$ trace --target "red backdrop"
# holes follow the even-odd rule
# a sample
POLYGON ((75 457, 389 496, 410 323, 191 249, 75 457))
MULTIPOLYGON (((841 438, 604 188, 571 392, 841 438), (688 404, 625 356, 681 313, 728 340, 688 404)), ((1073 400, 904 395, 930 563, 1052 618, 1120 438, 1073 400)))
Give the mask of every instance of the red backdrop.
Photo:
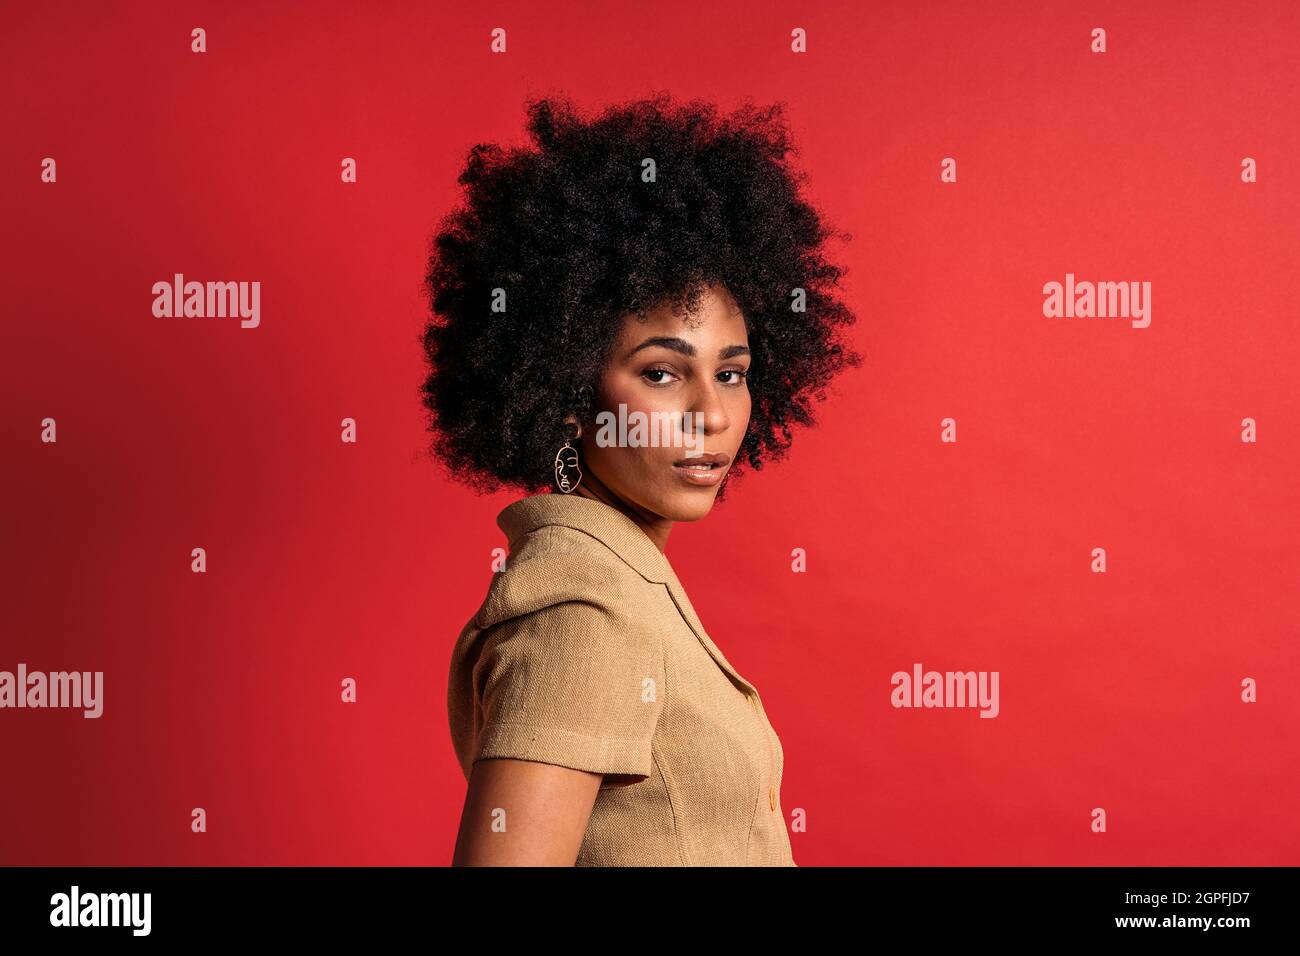
POLYGON ((559 90, 589 109, 661 89, 720 103, 785 101, 812 199, 854 240, 836 245, 865 367, 846 376, 783 464, 749 475, 706 521, 676 528, 667 551, 713 638, 760 691, 787 754, 783 806, 808 818, 791 840, 799 864, 1300 864, 1296 589, 1300 524, 1295 273, 1300 192, 1300 5, 1292 3, 743 3, 596 4, 22 4, 6 8, 1 36, 3 241, 4 622, 0 669, 104 671, 104 716, 64 710, 0 710, 0 862, 8 864, 441 864, 449 861, 464 791, 445 723, 449 648, 489 585, 498 511, 516 496, 479 498, 442 480, 423 454, 421 284, 429 233, 457 197, 456 175, 473 142, 521 142, 524 97, 559 90), (153 317, 151 284, 179 273, 200 281, 261 281, 261 324, 153 317), (1000 713, 891 707, 890 674, 924 668, 1000 672, 1000 713), (1152 324, 1043 316, 1044 283, 1078 280, 1151 282, 1152 324), (489 52, 492 28, 507 29, 507 54, 489 52), (342 678, 358 680, 358 703, 340 702, 342 678), (357 444, 339 441, 342 418, 357 419, 357 444), (342 158, 358 160, 358 182, 340 182, 342 158), (190 571, 193 547, 207 549, 208 573, 190 571), (808 573, 791 573, 794 547, 808 550, 808 573), (207 53, 190 52, 192 28, 207 30, 207 53), (190 832, 192 808, 207 810, 207 833, 190 832), (789 49, 795 27, 807 29, 807 54, 789 49), (57 444, 40 441, 44 418, 57 420, 57 444), (1241 441, 1242 418, 1258 422, 1258 442, 1241 441), (1093 573, 1092 548, 1106 548, 1107 573, 1093 573), (957 182, 940 181, 944 157, 957 160, 957 182), (958 442, 939 441, 946 417, 957 421, 958 442), (44 158, 57 161, 57 183, 40 181, 44 158), (1243 679, 1258 681, 1258 702, 1242 702, 1243 679), (1091 51, 1093 28, 1106 29, 1107 52, 1091 51), (1246 156, 1258 163, 1258 182, 1241 181, 1246 156), (1107 832, 1092 832, 1093 808, 1106 809, 1107 832))

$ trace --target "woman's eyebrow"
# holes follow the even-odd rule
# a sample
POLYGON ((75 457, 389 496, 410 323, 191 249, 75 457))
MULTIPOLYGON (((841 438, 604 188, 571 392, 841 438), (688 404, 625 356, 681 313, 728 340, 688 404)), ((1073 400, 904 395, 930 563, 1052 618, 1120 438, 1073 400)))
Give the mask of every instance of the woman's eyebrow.
MULTIPOLYGON (((625 355, 625 361, 631 359, 635 354, 643 349, 657 346, 670 349, 692 358, 696 355, 696 348, 687 341, 679 337, 655 336, 646 339, 625 355)), ((719 359, 724 360, 739 355, 750 355, 750 350, 747 346, 740 344, 733 344, 719 350, 719 359)))

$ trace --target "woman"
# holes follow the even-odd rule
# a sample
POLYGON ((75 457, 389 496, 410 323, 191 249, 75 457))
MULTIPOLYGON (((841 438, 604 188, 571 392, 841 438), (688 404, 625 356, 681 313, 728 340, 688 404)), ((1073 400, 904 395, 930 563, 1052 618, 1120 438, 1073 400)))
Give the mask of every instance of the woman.
POLYGON ((743 107, 727 118, 699 100, 678 106, 664 94, 581 119, 567 101, 540 100, 529 104, 532 150, 476 145, 461 176, 467 202, 443 222, 435 238, 427 280, 433 315, 423 337, 431 368, 423 389, 436 451, 451 476, 482 492, 510 486, 526 493, 497 516, 510 552, 452 651, 447 703, 453 745, 468 784, 453 865, 795 865, 779 793, 785 756, 760 698, 708 635, 664 553, 672 525, 705 517, 746 464, 756 469, 785 452, 793 424, 812 424, 811 404, 839 370, 862 361, 838 336, 854 315, 832 294, 842 272, 821 254, 831 231, 799 194, 780 108, 743 107))

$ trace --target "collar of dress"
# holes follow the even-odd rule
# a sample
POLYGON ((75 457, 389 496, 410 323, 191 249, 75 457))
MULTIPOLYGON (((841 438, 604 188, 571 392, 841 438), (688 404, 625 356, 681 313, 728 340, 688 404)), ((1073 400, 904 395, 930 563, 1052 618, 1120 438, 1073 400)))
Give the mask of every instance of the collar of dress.
POLYGON ((745 692, 757 697, 756 691, 735 669, 711 640, 667 558, 631 518, 603 502, 588 498, 547 492, 527 496, 505 507, 497 516, 497 523, 512 545, 520 537, 545 525, 561 525, 581 531, 598 539, 647 581, 665 586, 682 616, 711 657, 745 692))

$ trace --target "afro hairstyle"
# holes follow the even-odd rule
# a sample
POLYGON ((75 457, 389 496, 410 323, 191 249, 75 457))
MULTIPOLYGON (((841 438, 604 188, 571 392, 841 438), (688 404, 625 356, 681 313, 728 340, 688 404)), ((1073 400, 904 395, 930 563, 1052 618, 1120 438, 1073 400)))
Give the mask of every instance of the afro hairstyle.
POLYGON ((421 337, 429 368, 421 390, 434 452, 452 478, 483 494, 510 487, 534 494, 553 484, 555 452, 572 433, 565 417, 591 422, 596 389, 625 318, 669 303, 676 313, 693 312, 705 287, 720 282, 744 313, 750 350, 751 419, 727 479, 784 455, 795 425, 813 425, 812 399, 822 400, 834 374, 863 361, 839 335, 856 317, 835 295, 844 269, 826 260, 824 243, 836 234, 798 191, 805 176, 788 165, 785 155, 796 152, 785 126, 783 104, 760 108, 748 103, 726 117, 705 100, 675 103, 668 93, 655 93, 584 120, 565 96, 536 98, 527 101, 529 148, 474 144, 459 178, 464 202, 440 221, 432 240, 423 290, 432 308, 421 337))

